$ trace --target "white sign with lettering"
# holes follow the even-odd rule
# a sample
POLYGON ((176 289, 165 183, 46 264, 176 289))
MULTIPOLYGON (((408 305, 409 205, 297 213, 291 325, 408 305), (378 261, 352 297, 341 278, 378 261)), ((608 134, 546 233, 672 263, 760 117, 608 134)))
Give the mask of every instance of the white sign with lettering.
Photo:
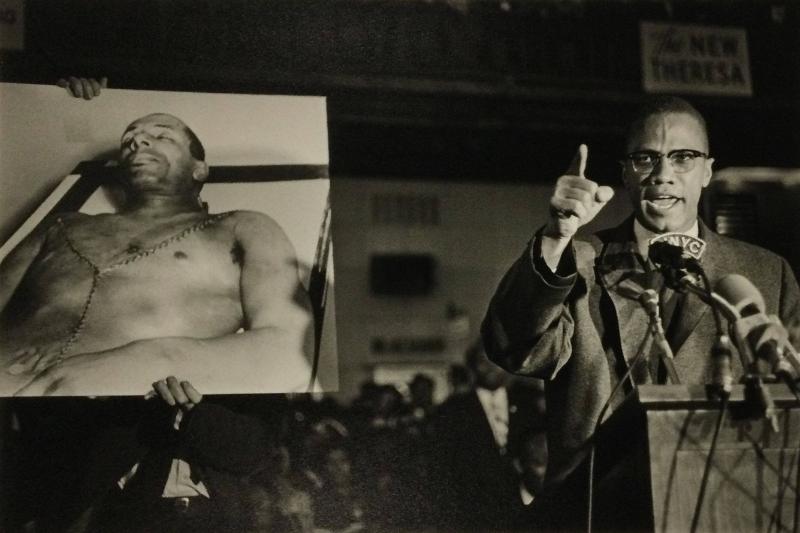
POLYGON ((649 93, 682 93, 736 96, 752 96, 752 85, 746 31, 740 28, 735 28, 648 22, 640 22, 640 28, 643 89, 649 93))

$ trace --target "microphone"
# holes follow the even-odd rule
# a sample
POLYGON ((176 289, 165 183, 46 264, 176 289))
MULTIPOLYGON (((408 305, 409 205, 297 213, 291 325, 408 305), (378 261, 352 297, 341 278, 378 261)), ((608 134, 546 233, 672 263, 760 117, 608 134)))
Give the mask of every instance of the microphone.
POLYGON ((703 257, 707 243, 698 237, 676 232, 671 232, 658 235, 648 241, 649 247, 648 254, 653 262, 677 269, 691 269, 699 266, 699 260, 703 257))
POLYGON ((671 347, 666 338, 664 329, 660 317, 658 293, 652 289, 646 289, 639 294, 638 301, 644 308, 650 317, 655 340, 660 349, 662 363, 663 363, 670 381, 674 384, 680 384, 680 380, 674 365, 674 355, 671 347))
POLYGON ((663 241, 651 242, 648 251, 649 258, 656 264, 660 266, 678 270, 690 270, 694 271, 698 266, 698 262, 696 258, 686 253, 682 247, 663 241))
POLYGON ((658 266, 668 286, 684 293, 687 284, 696 284, 696 278, 689 274, 696 274, 702 276, 702 268, 699 262, 706 248, 706 243, 701 239, 680 233, 672 233, 659 234, 648 241, 648 258, 658 266))
POLYGON ((717 337, 712 348, 712 377, 711 390, 715 396, 721 399, 729 397, 732 390, 733 380, 731 360, 732 360, 732 349, 730 339, 728 335, 723 334, 717 337))
POLYGON ((759 290, 744 276, 737 274, 728 274, 719 279, 714 287, 715 291, 727 299, 734 307, 741 316, 747 316, 763 312, 766 306, 763 296, 759 290), (743 311, 747 311, 746 315, 743 311))
POLYGON ((776 315, 765 315, 766 306, 762 294, 746 277, 736 274, 730 274, 720 279, 715 286, 715 291, 729 302, 742 318, 734 324, 737 334, 745 343, 744 349, 749 351, 752 356, 768 363, 773 374, 793 384, 800 376, 800 358, 789 340, 788 332, 776 315))
POLYGON ((749 365, 743 365, 748 372, 745 376, 745 399, 770 421, 773 431, 778 433, 779 427, 775 406, 768 389, 764 388, 756 365, 759 359, 767 362, 773 374, 784 382, 794 394, 798 393, 795 381, 800 373, 800 360, 788 340, 788 333, 776 315, 765 315, 766 306, 762 294, 746 277, 736 274, 730 274, 720 279, 715 286, 716 291, 728 301, 741 318, 733 323, 733 329, 738 341, 740 353, 746 354, 749 361, 749 365))

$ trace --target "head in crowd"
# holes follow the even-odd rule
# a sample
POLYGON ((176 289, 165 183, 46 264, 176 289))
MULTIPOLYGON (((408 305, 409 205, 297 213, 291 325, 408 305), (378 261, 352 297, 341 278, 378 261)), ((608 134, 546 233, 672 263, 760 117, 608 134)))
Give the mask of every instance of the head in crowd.
POLYGON ((459 364, 452 364, 448 370, 448 379, 451 389, 451 394, 459 394, 467 392, 473 388, 473 376, 470 370, 465 365, 459 364))
POLYGON ((474 376, 476 386, 490 390, 495 390, 506 385, 508 381, 509 375, 501 368, 489 360, 485 351, 481 339, 472 344, 465 354, 465 364, 472 372, 474 376))
POLYGON ((375 415, 380 418, 389 418, 400 414, 404 405, 404 401, 403 396, 395 386, 390 384, 383 384, 378 387, 375 406, 375 415))
POLYGON ((120 163, 123 173, 123 182, 127 189, 141 193, 148 193, 164 195, 190 195, 196 197, 208 176, 208 166, 205 161, 205 149, 197 136, 180 118, 164 113, 154 113, 137 119, 126 128, 120 140, 120 163))
POLYGON ((339 482, 350 476, 350 435, 348 430, 341 422, 331 419, 325 419, 313 425, 303 443, 303 450, 306 455, 304 466, 311 469, 319 478, 331 482, 339 482))
POLYGON ((323 419, 304 427, 300 431, 301 435, 296 439, 295 448, 290 452, 296 466, 307 467, 316 471, 320 469, 320 458, 324 456, 324 451, 331 447, 331 443, 346 443, 350 437, 349 431, 341 421, 331 418, 323 418, 323 419))
POLYGON ((433 404, 435 385, 434 381, 429 377, 421 373, 417 373, 409 384, 410 400, 413 407, 430 408, 433 404))
POLYGON ((655 98, 647 102, 640 110, 632 122, 626 138, 625 155, 621 162, 623 181, 639 222, 648 229, 655 232, 686 231, 692 227, 697 219, 698 207, 702 190, 708 185, 712 176, 713 159, 709 154, 709 144, 705 121, 700 113, 684 99, 670 96, 655 98))
POLYGON ((352 465, 349 450, 343 441, 336 445, 332 445, 326 449, 322 463, 323 473, 332 485, 339 487, 344 487, 350 485, 351 481, 351 477, 352 465))

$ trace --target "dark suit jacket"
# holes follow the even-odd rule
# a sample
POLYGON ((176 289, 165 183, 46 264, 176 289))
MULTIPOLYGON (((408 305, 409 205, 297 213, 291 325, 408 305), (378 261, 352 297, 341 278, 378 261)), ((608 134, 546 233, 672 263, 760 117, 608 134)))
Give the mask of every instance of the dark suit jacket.
POLYGON ((279 434, 272 417, 281 410, 274 397, 242 395, 229 397, 209 397, 194 407, 182 420, 179 431, 173 430, 174 410, 156 402, 154 412, 140 425, 140 438, 148 444, 148 452, 140 459, 138 471, 122 492, 114 489, 95 511, 88 530, 94 532, 115 531, 135 533, 158 530, 160 522, 172 515, 160 515, 161 496, 173 458, 183 459, 191 465, 192 478, 196 482, 202 481, 209 492, 210 500, 197 496, 202 514, 165 527, 182 531, 205 532, 254 530, 259 509, 254 500, 259 482, 275 480, 277 464, 273 446, 279 434))
POLYGON ((227 478, 244 480, 274 467, 274 448, 280 436, 280 417, 285 409, 285 397, 277 395, 238 395, 234 396, 209 396, 188 412, 181 422, 179 432, 173 429, 174 409, 155 401, 149 416, 143 419, 139 427, 139 440, 147 445, 148 450, 140 460, 139 470, 125 490, 141 491, 145 497, 159 498, 169 475, 169 468, 173 458, 182 459, 191 465, 193 479, 205 483, 213 499, 223 490, 215 490, 217 482, 223 487, 228 484, 227 478))
POLYGON ((509 445, 501 451, 495 440, 491 428, 475 391, 450 397, 435 412, 433 421, 436 447, 434 472, 438 482, 437 500, 438 522, 443 531, 476 531, 509 529, 519 516, 522 506, 519 490, 519 477, 514 467, 512 452, 515 439, 536 421, 531 419, 530 412, 515 397, 514 391, 509 390, 509 445))
MULTIPOLYGON (((575 240, 562 258, 557 275, 553 274, 541 260, 536 236, 502 280, 491 302, 482 326, 483 340, 490 358, 511 372, 547 378, 548 438, 549 452, 548 481, 558 482, 576 465, 612 388, 636 352, 646 332, 648 320, 645 311, 631 295, 641 291, 647 275, 636 258, 632 218, 619 226, 599 233, 586 240, 575 240)), ((700 237, 708 243, 702 262, 712 285, 727 273, 743 274, 763 292, 768 314, 777 314, 787 324, 800 324, 800 291, 789 264, 777 255, 758 247, 715 234, 700 222, 700 237)), ((709 381, 711 346, 715 337, 713 317, 707 306, 694 297, 687 297, 674 319, 678 321, 673 341, 677 371, 682 383, 701 384, 709 381)), ((740 375, 741 369, 734 357, 735 372, 740 375)))
POLYGON ((286 398, 276 395, 237 395, 228 397, 208 396, 183 419, 180 433, 173 430, 174 411, 159 400, 124 397, 95 400, 83 398, 22 398, 13 400, 19 431, 14 432, 2 451, 5 464, 13 466, 13 471, 6 474, 11 506, 14 511, 7 524, 0 524, 0 530, 17 531, 26 521, 36 519, 38 530, 46 532, 64 531, 91 505, 96 505, 134 463, 139 462, 141 467, 125 491, 139 501, 158 499, 163 489, 173 456, 183 458, 192 465, 192 471, 206 486, 213 497, 230 506, 231 495, 242 484, 242 480, 272 466, 270 452, 277 435, 286 398))

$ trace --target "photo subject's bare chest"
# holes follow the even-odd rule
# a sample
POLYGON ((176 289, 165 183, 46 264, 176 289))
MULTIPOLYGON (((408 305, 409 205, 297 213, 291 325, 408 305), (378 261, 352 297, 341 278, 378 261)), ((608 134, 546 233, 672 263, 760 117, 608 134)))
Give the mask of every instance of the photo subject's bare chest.
MULTIPOLYGON (((189 261, 189 254, 178 245, 185 242, 191 236, 207 229, 227 217, 231 213, 223 213, 216 215, 211 215, 175 231, 154 243, 145 244, 141 238, 98 234, 95 238, 79 242, 75 239, 62 219, 58 219, 59 230, 68 248, 91 273, 91 282, 81 308, 79 317, 70 333, 59 349, 59 356, 64 357, 78 340, 86 326, 89 312, 95 301, 95 297, 101 285, 105 279, 119 278, 131 280, 127 283, 136 283, 146 278, 151 279, 157 278, 160 272, 166 283, 170 277, 163 267, 165 257, 170 254, 173 261, 189 261), (104 245, 113 249, 103 251, 104 245)), ((121 279, 115 279, 114 283, 120 283, 121 279)))

